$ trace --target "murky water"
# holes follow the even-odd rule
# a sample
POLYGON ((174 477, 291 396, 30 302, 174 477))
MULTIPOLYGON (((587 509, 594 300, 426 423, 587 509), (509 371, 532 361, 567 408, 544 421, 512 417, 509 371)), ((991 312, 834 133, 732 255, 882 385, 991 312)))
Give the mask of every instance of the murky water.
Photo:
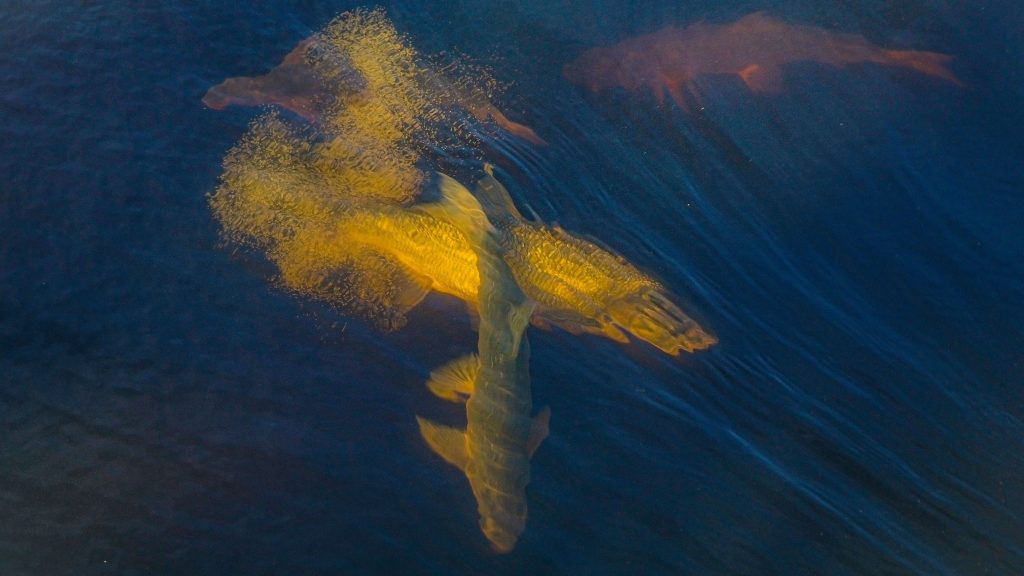
POLYGON ((1024 359, 1024 234, 1023 45, 1021 8, 1010 2, 961 5, 946 2, 500 3, 410 2, 385 6, 389 19, 419 53, 477 64, 503 87, 488 100, 511 121, 530 127, 547 146, 495 129, 416 150, 417 170, 446 170, 471 183, 489 161, 523 213, 613 251, 665 287, 679 307, 719 339, 707 350, 672 356, 640 340, 626 345, 598 335, 528 328, 533 407, 551 406, 550 434, 530 461, 529 520, 514 552, 497 556, 484 539, 467 477, 429 451, 415 416, 455 425, 465 420, 465 405, 441 402, 423 385, 431 371, 478 348, 472 319, 461 299, 434 292, 406 313, 402 329, 384 333, 374 319, 289 288, 272 253, 227 239, 207 197, 220 185, 224 158, 262 112, 251 108, 207 109, 200 99, 226 77, 265 74, 301 41, 356 4, 267 2, 259 6, 32 2, 17 0, 0 5, 0 417, 0 574, 111 574, 568 573, 623 574, 1018 574, 1024 571, 1024 359), (780 88, 760 92, 737 76, 705 73, 687 85, 682 105, 644 89, 591 90, 568 81, 562 69, 590 49, 697 22, 726 25, 758 10, 791 24, 859 35, 876 47, 950 54, 949 68, 964 85, 885 63, 784 63, 780 88))

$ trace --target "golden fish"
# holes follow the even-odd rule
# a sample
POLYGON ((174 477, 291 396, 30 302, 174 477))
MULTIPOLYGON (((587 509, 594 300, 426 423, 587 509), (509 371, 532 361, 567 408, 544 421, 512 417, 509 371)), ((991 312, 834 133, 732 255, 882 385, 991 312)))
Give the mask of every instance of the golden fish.
POLYGON ((527 295, 539 303, 537 322, 555 324, 573 333, 583 332, 603 335, 619 342, 628 341, 624 331, 674 356, 682 350, 691 352, 709 347, 718 341, 677 307, 667 296, 664 287, 623 259, 593 243, 571 235, 560 228, 527 223, 515 207, 507 191, 493 176, 488 167, 488 175, 477 185, 477 194, 496 227, 502 231, 506 259, 527 295))
MULTIPOLYGON (((354 88, 359 97, 319 111, 319 124, 294 127, 273 114, 255 121, 242 141, 226 155, 220 188, 209 199, 229 241, 262 249, 281 271, 282 284, 299 294, 317 297, 368 317, 384 328, 400 327, 406 313, 432 291, 453 295, 477 307, 480 281, 475 252, 463 233, 448 221, 433 216, 427 208, 410 204, 423 185, 421 150, 442 146, 430 127, 451 100, 444 82, 424 72, 415 51, 379 10, 343 14, 318 35, 303 58, 316 56, 317 76, 335 74, 337 86, 354 88)), ((629 334, 670 354, 707 348, 717 341, 673 304, 660 284, 611 252, 554 227, 523 221, 501 184, 488 175, 477 190, 500 235, 504 256, 521 289, 539 305, 532 319, 540 326, 556 325, 575 333, 595 333, 624 342, 629 334)), ((480 92, 471 89, 463 99, 469 108, 493 114, 480 92)), ((296 53, 286 59, 288 78, 308 76, 296 53)), ((275 75, 265 81, 279 87, 275 75)))
MULTIPOLYGON (((485 177, 477 188, 477 194, 498 230, 506 262, 526 295, 538 303, 533 322, 542 327, 556 325, 573 333, 600 334, 620 342, 628 342, 627 333, 673 355, 708 348, 718 341, 672 303, 662 285, 617 255, 555 227, 526 222, 513 205, 506 189, 491 176, 485 177)), ((395 265, 378 284, 392 290, 390 301, 399 314, 413 308, 431 290, 455 296, 475 307, 479 303, 477 258, 466 236, 448 221, 434 216, 424 206, 361 205, 339 212, 331 230, 306 231, 281 244, 278 260, 286 284, 303 292, 315 292, 315 286, 322 285, 325 273, 346 265, 365 277, 370 273, 362 261, 379 267, 381 257, 395 265)))

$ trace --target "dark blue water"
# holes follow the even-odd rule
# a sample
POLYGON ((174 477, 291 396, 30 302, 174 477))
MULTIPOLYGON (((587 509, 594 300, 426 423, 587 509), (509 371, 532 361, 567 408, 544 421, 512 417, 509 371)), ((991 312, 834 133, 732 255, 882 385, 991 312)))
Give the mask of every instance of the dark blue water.
POLYGON ((424 54, 458 49, 512 85, 498 104, 552 143, 547 149, 501 138, 489 144, 490 159, 504 166, 515 199, 575 233, 593 235, 664 281, 721 343, 705 353, 673 359, 645 346, 531 330, 534 404, 552 406, 552 432, 533 460, 529 525, 517 549, 507 557, 491 554, 476 524, 476 507, 463 476, 427 451, 412 416, 462 408, 438 405, 422 385, 431 369, 475 348, 475 335, 459 306, 433 298, 414 312, 406 329, 390 334, 274 288, 272 267, 221 242, 205 196, 216 187, 221 159, 258 111, 203 109, 204 90, 229 76, 262 73, 311 32, 354 4, 335 2, 190 3, 5 0, 0 12, 0 575, 165 574, 905 574, 1024 574, 1024 48, 1024 9, 1016 2, 875 1, 651 2, 408 2, 387 6, 391 18, 424 54), (696 20, 729 21, 759 8, 791 21, 859 33, 881 45, 949 52, 967 88, 883 67, 792 66, 781 94, 756 96, 726 77, 698 81, 707 107, 697 115, 622 92, 590 97, 561 78, 560 67, 588 47, 696 20))

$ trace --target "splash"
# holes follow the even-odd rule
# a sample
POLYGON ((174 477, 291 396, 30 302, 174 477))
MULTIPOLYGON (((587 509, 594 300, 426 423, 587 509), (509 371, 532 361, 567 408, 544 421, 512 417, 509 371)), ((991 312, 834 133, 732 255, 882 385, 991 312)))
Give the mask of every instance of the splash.
MULTIPOLYGON (((226 155, 221 185, 210 201, 229 238, 265 247, 296 236, 299 228, 322 224, 342 205, 370 202, 407 203, 416 196, 424 176, 418 166, 422 144, 431 138, 423 118, 439 116, 438 107, 421 88, 414 52, 380 10, 350 12, 339 17, 304 44, 302 67, 322 80, 316 85, 325 90, 334 86, 339 91, 308 98, 317 105, 311 109, 320 122, 311 126, 295 126, 273 113, 257 119, 239 144, 226 155)), ((296 67, 294 53, 284 60, 296 67)))
MULTIPOLYGON (((473 137, 459 108, 465 94, 475 94, 479 103, 496 84, 478 68, 453 66, 445 76, 417 52, 380 9, 345 12, 301 44, 270 74, 243 82, 236 94, 258 85, 267 101, 289 107, 296 102, 293 86, 300 85, 305 91, 300 114, 312 123, 294 123, 273 112, 254 121, 241 141, 226 156, 220 185, 209 201, 228 242, 262 250, 280 271, 279 284, 300 295, 321 299, 374 322, 384 330, 403 326, 406 313, 432 289, 470 300, 476 275, 458 273, 476 265, 468 250, 450 249, 458 237, 457 231, 421 214, 400 209, 413 201, 425 182, 423 150, 472 147, 473 137), (451 73, 466 70, 454 83, 445 80, 451 73), (296 77, 302 78, 302 83, 283 82, 296 77), (433 238, 424 247, 422 238, 433 238)), ((238 82, 227 81, 210 92, 221 96, 238 82)))

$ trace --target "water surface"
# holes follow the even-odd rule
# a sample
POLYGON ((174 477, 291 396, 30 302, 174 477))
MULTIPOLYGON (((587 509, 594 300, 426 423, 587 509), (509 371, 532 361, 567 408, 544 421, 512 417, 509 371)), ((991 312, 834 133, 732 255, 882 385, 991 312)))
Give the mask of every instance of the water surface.
POLYGON ((276 288, 269 262, 223 243, 208 204, 224 155, 259 112, 249 109, 207 110, 199 101, 209 87, 230 76, 264 73, 312 31, 355 4, 266 2, 250 9, 212 3, 12 2, 0 6, 0 418, 0 567, 3 574, 544 574, 1019 574, 1024 572, 1024 352, 1024 202, 1022 10, 1016 3, 882 2, 530 2, 487 4, 415 1, 387 5, 392 20, 423 53, 462 52, 511 85, 495 104, 551 143, 546 148, 498 136, 483 142, 488 159, 501 166, 516 202, 575 233, 594 237, 663 281, 721 342, 706 352, 673 359, 650 347, 530 329, 534 405, 552 407, 551 434, 533 460, 528 529, 511 555, 492 555, 476 525, 475 505, 461 473, 437 461, 420 439, 414 414, 456 422, 462 407, 437 403, 423 385, 430 370, 475 348, 476 336, 460 303, 433 296, 411 314, 406 328, 393 334, 276 288), (591 47, 702 19, 726 23, 756 9, 795 22, 861 34, 881 46, 948 52, 966 88, 883 66, 828 67, 795 63, 778 94, 753 94, 727 77, 698 80, 706 106, 696 114, 625 91, 591 96, 561 77, 562 65, 591 47))

